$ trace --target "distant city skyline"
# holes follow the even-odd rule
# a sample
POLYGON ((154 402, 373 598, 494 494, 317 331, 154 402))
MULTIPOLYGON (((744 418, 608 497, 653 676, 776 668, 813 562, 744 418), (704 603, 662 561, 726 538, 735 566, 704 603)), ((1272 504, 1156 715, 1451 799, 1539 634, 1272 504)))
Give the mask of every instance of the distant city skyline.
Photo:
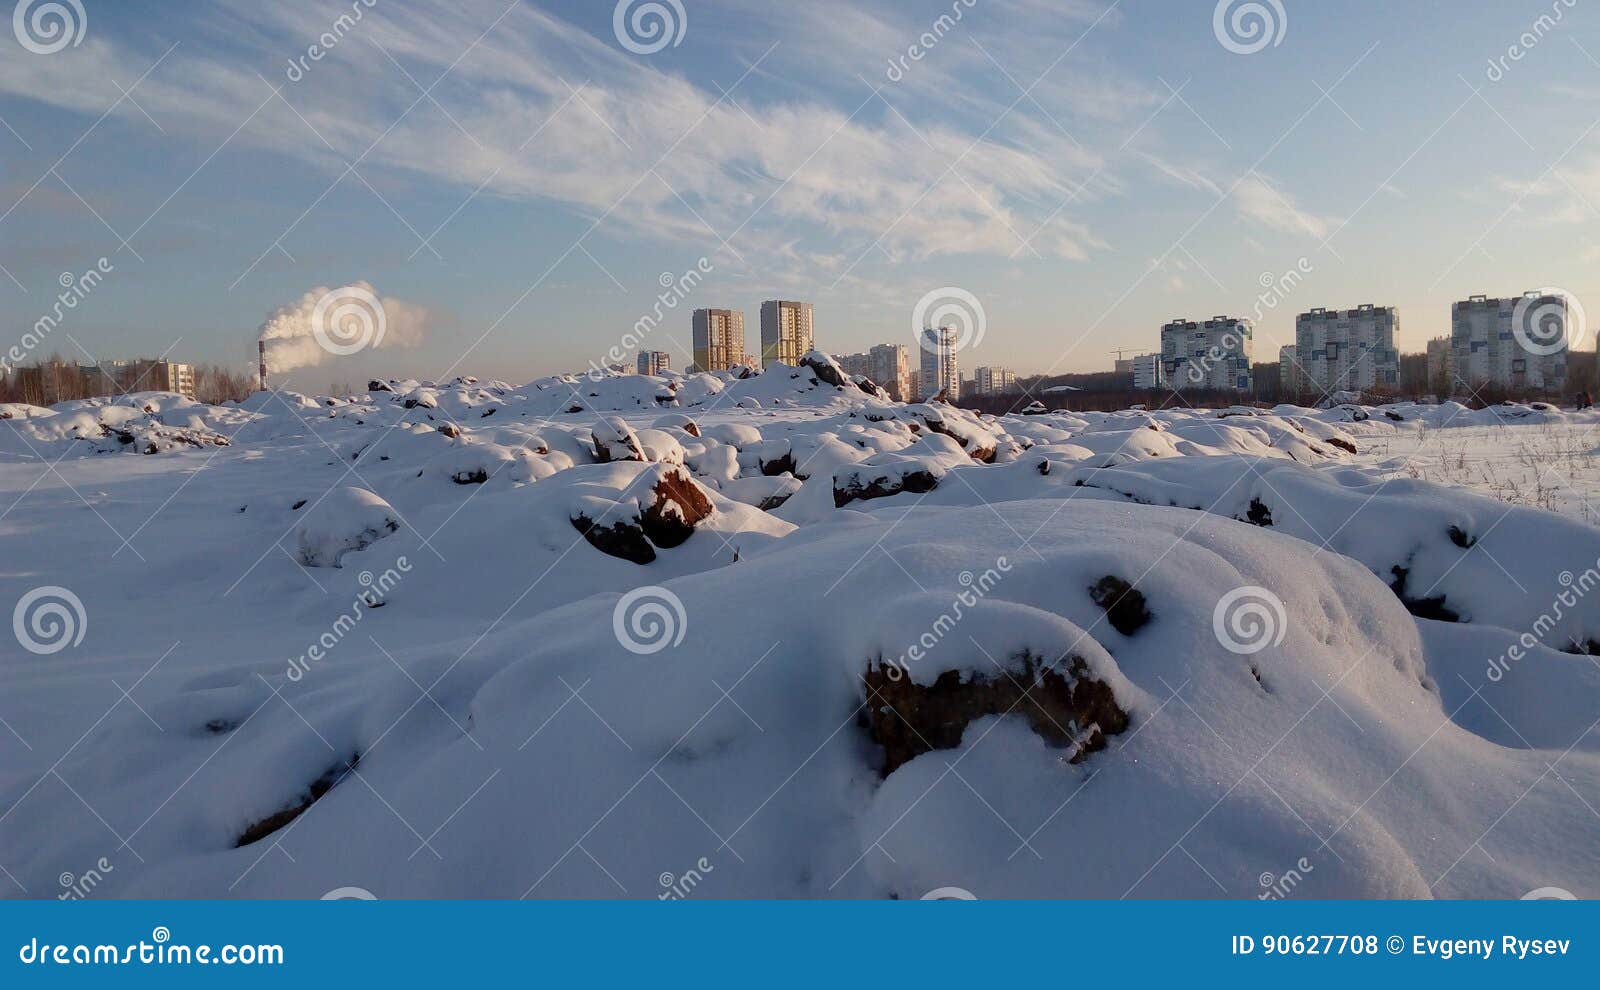
POLYGON ((40 349, 79 363, 139 352, 253 369, 258 328, 313 289, 361 284, 407 311, 407 331, 273 376, 305 392, 371 376, 536 378, 662 350, 688 366, 691 309, 726 305, 756 318, 762 300, 808 300, 818 311, 816 343, 829 352, 862 353, 882 342, 917 346, 917 301, 942 286, 959 286, 982 304, 988 330, 959 360, 1028 375, 1106 370, 1110 351, 1154 352, 1153 329, 1177 315, 1231 314, 1253 321, 1258 363, 1294 343, 1299 312, 1390 305, 1403 315, 1394 348, 1412 354, 1450 332, 1453 303, 1558 287, 1600 314, 1600 12, 1579 4, 1535 28, 1548 3, 1463 2, 1314 4, 1288 1, 1272 41, 1256 48, 1215 33, 1212 3, 987 0, 922 44, 948 3, 815 1, 798 8, 687 0, 683 37, 654 51, 616 33, 611 3, 414 0, 361 6, 361 17, 336 23, 349 4, 174 0, 168 17, 150 18, 134 4, 87 3, 81 43, 43 55, 0 33, 0 350, 51 313, 67 279, 99 275, 40 349), (618 343, 650 315, 650 339, 618 343))

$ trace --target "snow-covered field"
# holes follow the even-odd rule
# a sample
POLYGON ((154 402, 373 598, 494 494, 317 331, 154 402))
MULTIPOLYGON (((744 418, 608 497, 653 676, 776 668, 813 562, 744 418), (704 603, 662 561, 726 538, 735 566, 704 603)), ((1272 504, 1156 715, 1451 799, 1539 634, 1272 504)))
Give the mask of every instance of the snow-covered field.
POLYGON ((1511 504, 1530 505, 1572 515, 1592 525, 1600 525, 1600 447, 1593 424, 1563 420, 1531 426, 1516 424, 1398 431, 1385 438, 1374 437, 1368 452, 1382 476, 1416 478, 1478 491, 1511 504))
POLYGON ((813 354, 806 365, 749 376, 555 378, 529 383, 383 383, 354 398, 259 392, 239 407, 207 407, 166 393, 0 410, 0 593, 15 619, 0 653, 0 890, 13 897, 316 897, 347 887, 379 897, 921 897, 936 890, 983 897, 1519 897, 1540 887, 1600 895, 1600 527, 1600 415, 1523 406, 1471 411, 1452 405, 981 417, 943 405, 897 405, 813 354))

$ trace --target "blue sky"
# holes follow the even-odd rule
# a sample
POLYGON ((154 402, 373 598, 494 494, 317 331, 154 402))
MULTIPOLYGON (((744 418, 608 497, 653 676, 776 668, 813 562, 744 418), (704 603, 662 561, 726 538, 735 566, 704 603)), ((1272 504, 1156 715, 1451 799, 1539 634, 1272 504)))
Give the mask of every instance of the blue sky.
POLYGON ((663 273, 684 273, 705 257, 714 271, 664 323, 653 344, 685 366, 691 306, 741 307, 753 328, 762 298, 813 300, 819 347, 840 353, 912 338, 912 311, 927 292, 955 285, 982 302, 986 331, 963 365, 1007 364, 1025 373, 1102 370, 1113 348, 1153 351, 1165 319, 1259 312, 1257 359, 1291 338, 1295 311, 1368 302, 1400 306, 1403 351, 1445 331, 1451 299, 1554 285, 1600 307, 1600 13, 1584 0, 1468 2, 1261 2, 1277 43, 1240 55, 1218 39, 1210 0, 936 0, 932 2, 759 4, 681 0, 681 41, 651 54, 629 51, 614 29, 614 3, 487 0, 81 2, 81 43, 43 55, 0 32, 0 342, 9 345, 52 306, 62 272, 83 272, 105 256, 115 269, 63 322, 49 349, 104 358, 169 351, 174 358, 248 364, 261 322, 314 287, 362 281, 427 313, 426 331, 298 374, 305 389, 363 376, 472 374, 516 380, 588 366, 653 308, 663 273), (289 64, 355 8, 362 13, 321 59, 289 64), (1263 279, 1310 269, 1279 306, 1260 306, 1263 279), (896 60, 954 9, 962 15, 917 59, 896 60))

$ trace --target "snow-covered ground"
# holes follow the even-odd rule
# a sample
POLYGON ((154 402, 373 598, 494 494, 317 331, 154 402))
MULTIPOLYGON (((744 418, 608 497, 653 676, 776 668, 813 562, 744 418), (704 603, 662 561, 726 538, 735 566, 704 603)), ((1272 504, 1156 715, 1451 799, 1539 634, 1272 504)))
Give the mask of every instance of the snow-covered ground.
POLYGON ((0 887, 11 897, 311 897, 355 887, 379 897, 917 897, 951 887, 982 897, 1517 897, 1540 887, 1600 896, 1600 530, 1595 524, 1600 415, 1523 406, 1471 411, 1455 405, 980 416, 943 405, 900 405, 813 354, 762 374, 544 379, 530 384, 384 382, 350 398, 260 392, 239 407, 210 407, 162 393, 0 411, 0 595, 15 620, 0 649, 0 887))
POLYGON ((1517 425, 1396 431, 1391 437, 1374 438, 1368 451, 1375 469, 1387 477, 1415 478, 1473 490, 1512 504, 1536 506, 1571 515, 1593 525, 1600 525, 1600 441, 1592 424, 1560 421, 1531 426, 1517 425))

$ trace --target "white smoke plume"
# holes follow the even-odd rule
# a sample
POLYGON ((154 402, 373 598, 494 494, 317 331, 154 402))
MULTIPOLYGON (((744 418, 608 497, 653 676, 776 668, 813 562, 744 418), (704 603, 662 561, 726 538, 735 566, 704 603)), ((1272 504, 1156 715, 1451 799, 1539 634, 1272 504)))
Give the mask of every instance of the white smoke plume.
POLYGON ((332 357, 351 355, 363 350, 394 347, 409 348, 421 345, 427 334, 432 313, 425 307, 393 298, 380 298, 371 283, 358 281, 336 288, 316 286, 294 302, 275 309, 258 330, 258 339, 266 344, 265 353, 268 373, 277 374, 320 364, 332 357))

